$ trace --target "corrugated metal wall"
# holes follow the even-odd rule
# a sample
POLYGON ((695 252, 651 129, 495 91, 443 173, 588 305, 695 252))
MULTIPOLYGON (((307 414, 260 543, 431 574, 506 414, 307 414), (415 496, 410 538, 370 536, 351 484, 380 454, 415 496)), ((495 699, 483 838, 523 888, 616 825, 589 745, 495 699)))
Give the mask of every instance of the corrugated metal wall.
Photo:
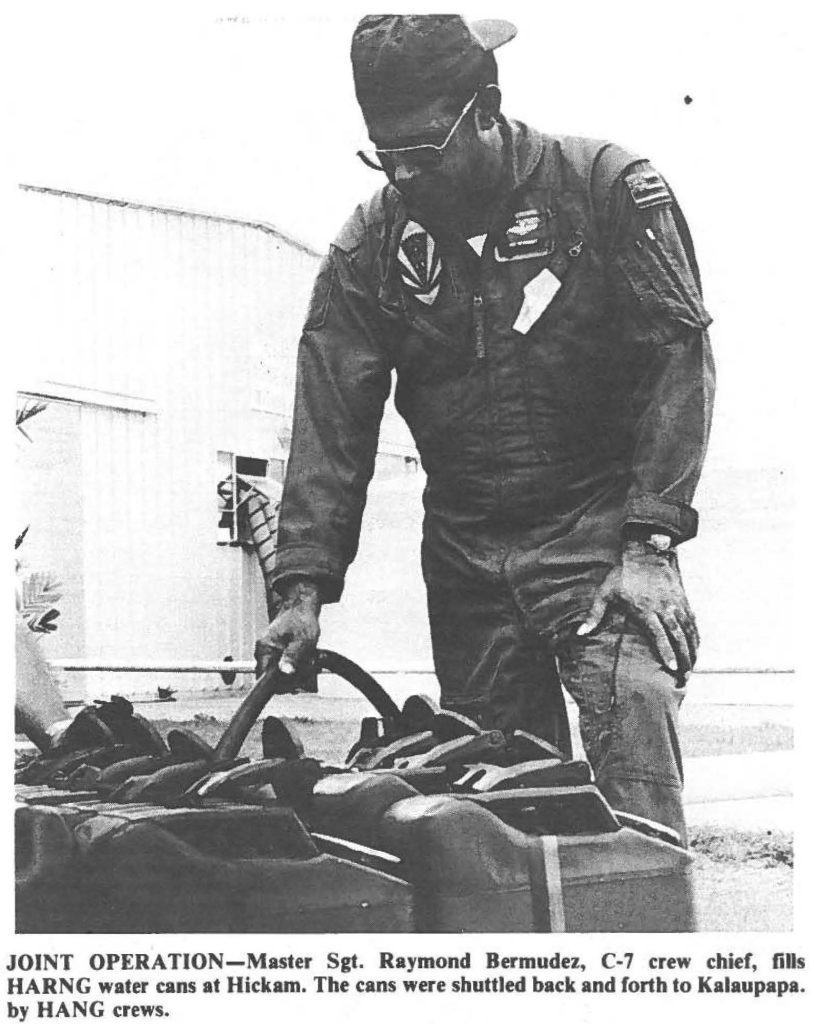
MULTIPOLYGON (((262 580, 255 556, 241 549, 217 545, 217 483, 224 473, 217 452, 284 460, 290 428, 297 341, 320 256, 269 230, 244 223, 39 190, 22 191, 27 240, 29 349, 37 354, 27 369, 30 378, 83 389, 70 422, 60 416, 59 425, 75 437, 55 443, 54 430, 43 431, 38 442, 37 485, 65 491, 67 466, 57 453, 68 443, 75 455, 70 473, 75 497, 61 516, 73 524, 66 541, 73 553, 67 563, 53 542, 29 549, 33 559, 64 561, 83 612, 70 627, 67 605, 59 635, 47 639, 51 657, 170 658, 247 658, 266 622, 262 580), (137 412, 117 408, 116 392, 135 400, 137 412)), ((342 638, 354 633, 365 652, 376 646, 365 640, 364 613, 354 601, 326 618, 342 638)), ((89 692, 153 687, 168 678, 94 676, 89 692)), ((409 435, 390 408, 382 430, 382 441, 411 452, 409 435)), ((210 684, 217 680, 184 676, 184 686, 210 684)), ((424 618, 420 579, 413 607, 424 618)), ((374 532, 379 518, 374 495, 369 519, 374 532)), ((355 577, 363 595, 368 569, 355 577)))
MULTIPOLYGON (((296 343, 318 260, 317 256, 258 228, 206 218, 123 206, 28 190, 24 194, 31 290, 28 326, 37 354, 28 370, 33 378, 154 400, 155 412, 141 413, 85 403, 65 430, 78 431, 79 501, 66 513, 76 524, 64 542, 82 548, 83 644, 76 630, 65 629, 73 650, 51 644, 58 656, 161 657, 248 657, 264 619, 263 586, 255 558, 242 550, 216 545, 218 450, 266 458, 285 455, 276 437, 289 421, 296 343), (262 360, 269 369, 265 388, 277 411, 273 414, 252 408, 262 360)), ((65 477, 56 445, 51 460, 31 424, 39 450, 38 473, 65 477)))

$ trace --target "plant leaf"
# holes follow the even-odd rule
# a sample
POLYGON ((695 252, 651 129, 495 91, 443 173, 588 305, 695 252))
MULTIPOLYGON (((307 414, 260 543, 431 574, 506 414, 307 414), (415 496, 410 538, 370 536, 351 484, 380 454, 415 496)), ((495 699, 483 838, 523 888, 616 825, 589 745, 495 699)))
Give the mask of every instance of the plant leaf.
POLYGON ((17 408, 16 413, 16 424, 19 429, 22 423, 44 411, 47 407, 47 403, 40 402, 35 400, 25 400, 22 405, 17 408))
POLYGON ((60 611, 55 608, 50 608, 41 613, 33 614, 23 613, 23 617, 31 631, 37 633, 48 633, 56 631, 57 625, 55 621, 60 615, 60 611))

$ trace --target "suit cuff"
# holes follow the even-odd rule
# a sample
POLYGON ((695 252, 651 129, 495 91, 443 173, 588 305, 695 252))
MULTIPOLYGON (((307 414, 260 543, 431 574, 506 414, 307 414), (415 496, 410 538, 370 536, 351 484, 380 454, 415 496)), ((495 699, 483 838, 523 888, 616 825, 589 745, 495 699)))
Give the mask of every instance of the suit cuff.
POLYGON ((685 503, 663 497, 655 493, 645 493, 628 498, 625 509, 625 526, 641 526, 652 527, 654 532, 668 533, 678 543, 691 539, 697 534, 698 522, 698 514, 691 506, 685 503))
POLYGON ((306 578, 312 580, 318 587, 322 604, 336 603, 340 598, 344 588, 344 569, 331 559, 323 549, 309 546, 297 546, 280 549, 276 554, 275 564, 271 575, 270 586, 272 590, 279 592, 286 582, 296 578, 306 578))

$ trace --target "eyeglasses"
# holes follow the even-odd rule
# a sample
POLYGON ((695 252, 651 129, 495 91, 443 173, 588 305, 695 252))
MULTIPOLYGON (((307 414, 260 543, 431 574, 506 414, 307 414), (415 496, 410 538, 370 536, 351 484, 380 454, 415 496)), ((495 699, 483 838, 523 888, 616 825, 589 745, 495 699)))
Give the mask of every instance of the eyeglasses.
POLYGON ((396 148, 368 150, 358 150, 357 155, 365 165, 377 171, 386 172, 393 161, 403 156, 429 167, 438 167, 443 160, 444 153, 455 133, 474 104, 478 95, 477 91, 466 104, 444 140, 440 145, 426 144, 396 148))

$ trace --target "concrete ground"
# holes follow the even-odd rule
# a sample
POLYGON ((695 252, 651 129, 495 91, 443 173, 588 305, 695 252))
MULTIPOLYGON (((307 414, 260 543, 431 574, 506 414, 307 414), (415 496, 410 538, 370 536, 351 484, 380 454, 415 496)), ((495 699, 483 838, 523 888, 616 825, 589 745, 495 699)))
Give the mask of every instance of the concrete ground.
POLYGON ((767 753, 691 758, 685 763, 685 798, 688 820, 691 825, 720 824, 751 830, 767 829, 794 831, 793 764, 794 755, 791 750, 767 753))
POLYGON ((762 932, 781 933, 795 931, 794 901, 794 871, 788 866, 769 868, 762 865, 718 863, 698 856, 694 865, 694 887, 696 918, 696 931, 700 933, 749 933, 762 932))
MULTIPOLYGON (((794 834, 795 828, 795 800, 793 792, 793 751, 692 758, 685 763, 685 802, 689 829, 702 827, 768 835, 781 832, 794 834)), ((787 865, 768 866, 747 862, 719 863, 702 854, 696 858, 694 868, 697 930, 701 932, 791 932, 794 927, 794 900, 793 869, 787 865)))

